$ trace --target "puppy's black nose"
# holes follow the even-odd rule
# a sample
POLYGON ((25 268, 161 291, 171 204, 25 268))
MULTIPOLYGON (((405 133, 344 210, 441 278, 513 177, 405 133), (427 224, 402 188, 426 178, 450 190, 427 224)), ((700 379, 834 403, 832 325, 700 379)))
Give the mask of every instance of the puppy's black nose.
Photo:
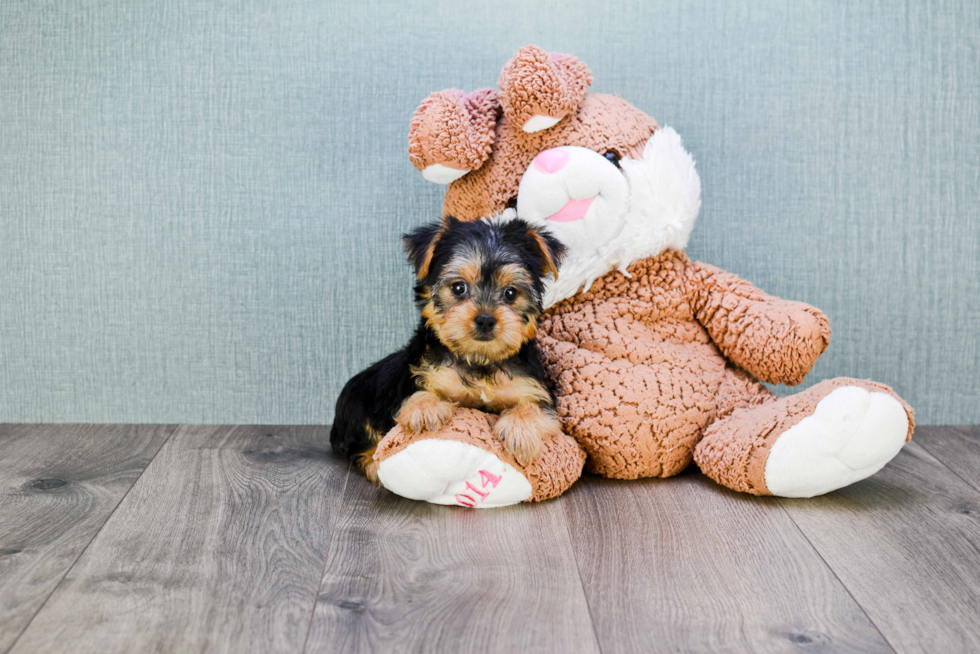
POLYGON ((474 320, 474 324, 478 331, 486 333, 493 330, 497 322, 495 316, 484 313, 478 315, 474 320))

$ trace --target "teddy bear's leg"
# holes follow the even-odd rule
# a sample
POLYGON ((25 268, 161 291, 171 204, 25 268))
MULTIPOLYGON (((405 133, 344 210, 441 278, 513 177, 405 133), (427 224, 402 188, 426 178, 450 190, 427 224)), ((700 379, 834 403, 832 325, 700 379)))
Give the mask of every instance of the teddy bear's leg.
POLYGON ((827 493, 866 478, 879 470, 896 455, 910 436, 914 425, 912 410, 887 386, 869 381, 840 378, 822 382, 794 396, 769 399, 757 406, 739 409, 711 424, 695 451, 695 460, 705 474, 726 487, 747 493, 788 497, 810 497, 827 493))
POLYGON ((399 425, 391 430, 379 444, 375 455, 380 483, 387 489, 404 497, 436 503, 478 508, 500 507, 527 501, 540 501, 560 495, 580 476, 586 455, 572 438, 562 433, 546 438, 543 443, 541 454, 524 467, 510 455, 492 432, 497 416, 466 408, 457 408, 449 423, 436 432, 407 433, 399 425))

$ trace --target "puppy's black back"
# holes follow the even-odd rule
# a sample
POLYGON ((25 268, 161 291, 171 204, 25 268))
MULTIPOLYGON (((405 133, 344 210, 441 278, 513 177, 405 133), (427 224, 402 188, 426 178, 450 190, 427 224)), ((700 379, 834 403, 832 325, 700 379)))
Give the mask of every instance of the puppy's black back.
POLYGON ((404 400, 418 390, 409 367, 418 363, 425 351, 425 328, 421 324, 407 347, 394 353, 375 363, 349 380, 338 398, 330 439, 334 453, 352 458, 369 449, 374 443, 370 443, 369 430, 383 435, 395 426, 394 418, 404 400))
MULTIPOLYGON (((407 346, 377 362, 348 381, 338 399, 330 438, 333 451, 338 455, 353 459, 375 445, 370 439, 370 432, 385 434, 395 426, 395 417, 405 399, 418 390, 411 368, 419 363, 428 350, 430 356, 452 359, 452 355, 422 322, 407 346)), ((523 345, 518 353, 510 362, 510 369, 542 381, 550 397, 552 408, 555 404, 555 389, 540 360, 536 343, 532 340, 523 345)))

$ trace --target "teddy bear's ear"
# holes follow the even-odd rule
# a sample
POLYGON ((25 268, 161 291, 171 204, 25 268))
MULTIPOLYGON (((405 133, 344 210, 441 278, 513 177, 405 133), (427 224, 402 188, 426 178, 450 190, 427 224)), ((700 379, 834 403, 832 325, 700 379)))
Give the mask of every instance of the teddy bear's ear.
POLYGON ((430 94, 416 111, 411 122, 409 137, 409 156, 412 163, 428 181, 443 184, 448 184, 469 172, 478 169, 489 156, 492 148, 495 126, 500 107, 496 92, 492 89, 486 88, 467 94, 457 89, 450 89, 430 94))
POLYGON ((506 64, 502 71, 498 84, 501 90, 500 99, 505 115, 526 132, 533 133, 553 126, 566 116, 576 111, 592 81, 591 73, 586 65, 571 55, 550 53, 532 45, 520 49, 513 59, 506 64))

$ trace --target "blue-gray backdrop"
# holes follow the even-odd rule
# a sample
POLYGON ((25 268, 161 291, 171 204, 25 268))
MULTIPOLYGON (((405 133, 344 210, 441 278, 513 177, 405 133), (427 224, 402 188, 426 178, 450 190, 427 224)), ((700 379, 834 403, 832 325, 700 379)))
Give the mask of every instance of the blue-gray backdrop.
POLYGON ((688 1, 395 2, 120 0, 65 2, 5 0, 0 4, 0 421, 330 422, 336 395, 348 375, 403 343, 414 324, 409 272, 401 257, 398 235, 440 213, 442 188, 426 183, 407 161, 406 133, 414 107, 434 89, 494 86, 501 66, 527 43, 576 54, 591 66, 597 91, 617 93, 679 131, 700 166, 705 200, 689 253, 742 276, 772 293, 817 304, 831 316, 834 340, 807 382, 844 374, 890 383, 916 408, 920 423, 980 423, 980 4, 974 0, 839 2, 786 0, 688 1))

